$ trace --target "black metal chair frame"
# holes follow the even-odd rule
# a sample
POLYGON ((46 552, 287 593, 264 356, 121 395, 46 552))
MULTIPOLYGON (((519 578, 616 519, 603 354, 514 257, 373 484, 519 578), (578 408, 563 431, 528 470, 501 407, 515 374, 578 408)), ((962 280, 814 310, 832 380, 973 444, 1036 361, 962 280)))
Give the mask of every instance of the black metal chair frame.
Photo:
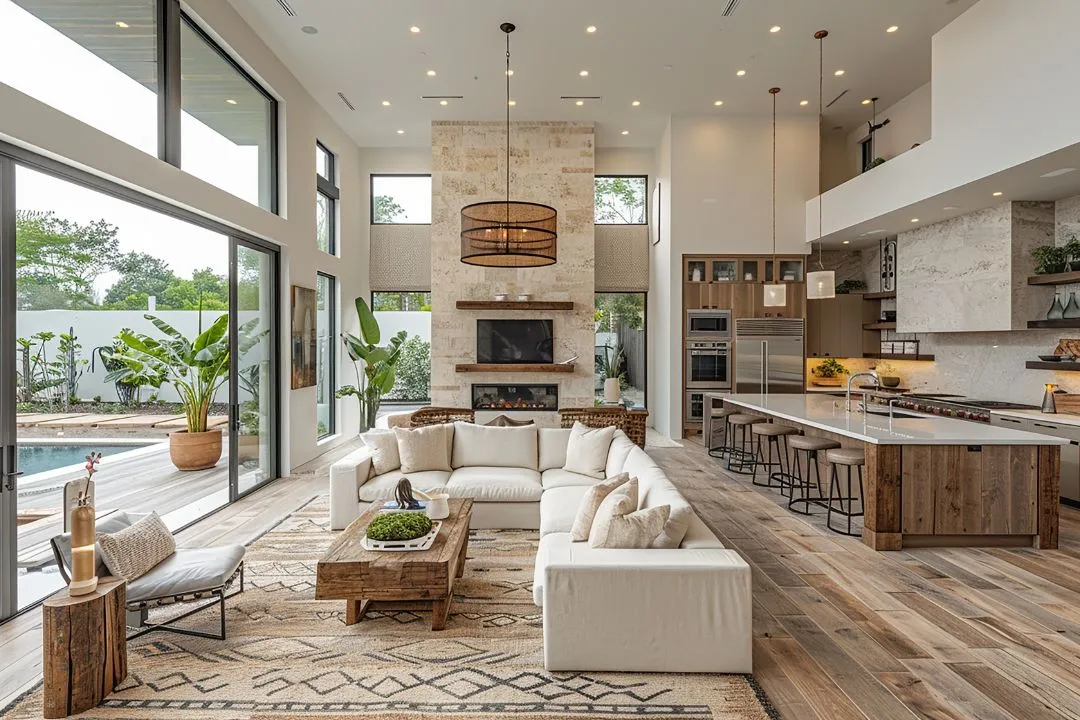
POLYGON ((726 435, 730 435, 730 443, 725 436, 725 449, 726 461, 725 468, 730 472, 743 475, 752 475, 756 472, 757 462, 753 446, 753 438, 751 432, 752 424, 736 425, 728 422, 726 435), (736 442, 736 430, 741 434, 736 442))
POLYGON ((791 492, 788 507, 792 512, 805 515, 812 515, 809 505, 813 504, 823 508, 827 508, 827 500, 823 492, 819 461, 818 449, 794 448, 790 480, 790 488, 791 492), (806 453, 807 471, 807 478, 802 478, 802 467, 799 452, 806 453), (810 490, 814 488, 817 492, 817 498, 810 497, 810 490), (802 503, 805 508, 801 510, 795 507, 795 503, 802 503), (795 497, 796 488, 800 490, 802 497, 795 497), (811 483, 812 475, 815 481, 811 483))
POLYGON ((842 497, 839 493, 839 475, 836 463, 831 463, 830 480, 826 524, 828 529, 839 534, 855 537, 860 537, 861 533, 852 532, 852 517, 864 517, 865 511, 863 500, 865 494, 863 481, 862 464, 853 466, 857 469, 860 493, 859 498, 860 512, 853 512, 853 503, 856 498, 852 495, 852 465, 844 465, 847 469, 846 483, 847 495, 842 497), (833 526, 831 521, 834 513, 847 518, 847 531, 833 526), (834 504, 834 499, 839 505, 834 504), (846 500, 846 511, 844 504, 846 500))
POLYGON ((789 478, 791 477, 790 464, 785 472, 785 463, 788 463, 788 454, 790 450, 788 439, 789 434, 779 435, 770 435, 758 434, 758 438, 754 464, 755 472, 751 482, 755 486, 772 489, 780 489, 782 495, 787 496, 791 486, 789 478), (764 465, 767 476, 764 482, 758 481, 756 469, 764 465), (776 462, 773 461, 775 447, 776 462), (777 472, 772 470, 773 466, 778 468, 777 472), (781 438, 784 442, 781 449, 781 438), (764 440, 766 447, 761 446, 764 440))

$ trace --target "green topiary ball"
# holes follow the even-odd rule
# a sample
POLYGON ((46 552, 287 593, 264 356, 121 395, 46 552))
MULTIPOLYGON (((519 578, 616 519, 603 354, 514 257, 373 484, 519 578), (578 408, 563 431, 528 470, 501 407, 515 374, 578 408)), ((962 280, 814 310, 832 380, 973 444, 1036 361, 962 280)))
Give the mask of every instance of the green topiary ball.
POLYGON ((380 514, 372 520, 367 529, 366 534, 368 538, 378 541, 404 541, 416 539, 425 536, 432 529, 432 522, 425 514, 418 512, 392 512, 380 514))

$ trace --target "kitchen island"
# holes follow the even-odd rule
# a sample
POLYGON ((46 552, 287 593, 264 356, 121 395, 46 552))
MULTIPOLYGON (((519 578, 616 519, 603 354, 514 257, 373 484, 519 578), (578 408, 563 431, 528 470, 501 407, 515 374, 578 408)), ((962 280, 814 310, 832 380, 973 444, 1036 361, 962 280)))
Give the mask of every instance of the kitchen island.
MULTIPOLYGON (((897 410, 891 419, 887 407, 870 405, 872 414, 846 411, 844 399, 823 395, 737 394, 724 397, 724 401, 746 413, 764 416, 772 422, 796 427, 806 435, 830 438, 845 447, 864 449, 864 543, 879 551, 925 546, 1033 546, 1039 548, 1057 548, 1060 446, 1068 440, 972 422, 897 410)), ((828 469, 821 453, 821 478, 828 483, 828 469)))

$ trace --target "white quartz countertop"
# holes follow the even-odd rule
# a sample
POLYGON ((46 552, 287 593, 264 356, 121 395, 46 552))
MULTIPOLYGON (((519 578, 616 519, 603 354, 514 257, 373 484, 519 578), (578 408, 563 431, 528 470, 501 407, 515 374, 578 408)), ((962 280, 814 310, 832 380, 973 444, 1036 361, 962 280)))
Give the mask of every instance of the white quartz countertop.
POLYGON ((908 415, 919 414, 919 418, 896 418, 891 421, 886 415, 881 415, 846 412, 843 399, 814 394, 734 394, 723 398, 725 402, 793 422, 872 444, 905 445, 1061 445, 1069 443, 1063 439, 969 421, 921 414, 902 409, 896 411, 908 415))
POLYGON ((990 415, 995 415, 1033 420, 1058 425, 1066 425, 1076 427, 1080 427, 1080 415, 1068 413, 1045 413, 1038 410, 1012 409, 1005 410, 993 410, 990 415))

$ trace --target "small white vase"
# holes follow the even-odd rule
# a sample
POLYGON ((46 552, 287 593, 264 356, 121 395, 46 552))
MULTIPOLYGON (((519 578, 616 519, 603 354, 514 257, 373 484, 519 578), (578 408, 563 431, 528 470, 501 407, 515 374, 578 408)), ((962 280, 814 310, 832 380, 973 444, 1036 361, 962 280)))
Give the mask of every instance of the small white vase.
POLYGON ((440 493, 429 493, 426 510, 426 514, 429 519, 436 520, 440 520, 445 519, 449 516, 448 495, 440 493))
POLYGON ((604 401, 610 403, 618 403, 621 397, 621 392, 620 383, 618 378, 606 378, 604 384, 604 401))

